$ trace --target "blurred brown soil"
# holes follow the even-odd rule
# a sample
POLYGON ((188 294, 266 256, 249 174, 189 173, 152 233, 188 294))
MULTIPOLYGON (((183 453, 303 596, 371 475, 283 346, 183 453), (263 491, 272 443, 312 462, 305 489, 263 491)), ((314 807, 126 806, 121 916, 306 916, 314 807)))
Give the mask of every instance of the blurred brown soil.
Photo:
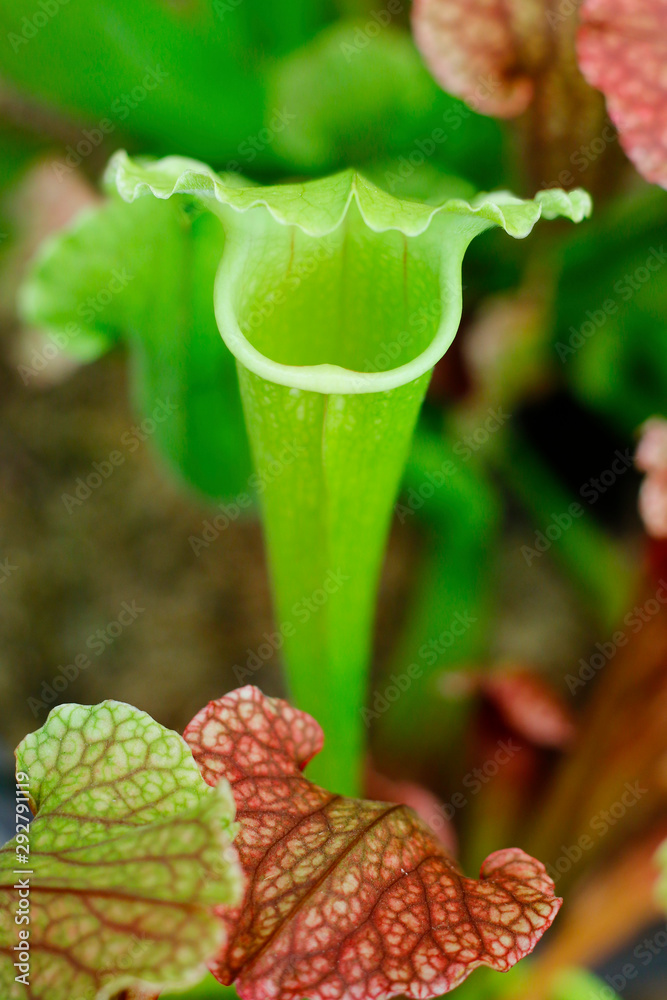
MULTIPOLYGON (((58 697, 58 701, 92 703, 109 697, 134 703, 167 725, 180 730, 200 706, 238 684, 233 665, 243 663, 273 624, 260 528, 254 517, 233 523, 197 556, 188 541, 216 511, 176 482, 148 442, 132 454, 120 446, 122 435, 138 422, 129 407, 124 356, 118 353, 81 369, 54 386, 23 385, 14 363, 0 362, 0 560, 16 568, 0 585, 0 703, 12 709, 1 712, 1 731, 10 746, 43 721, 48 710, 27 702, 31 697, 45 702, 43 683, 50 685, 82 653, 91 661, 58 697), (127 458, 83 503, 68 510, 62 494, 73 495, 79 476, 85 480, 114 449, 121 449, 127 458), (124 601, 144 610, 109 644, 95 633, 116 621, 124 601)), ((382 584, 383 625, 378 629, 380 655, 386 654, 400 608, 405 602, 411 537, 400 531, 394 540, 382 584)), ((253 678, 269 693, 285 692, 277 654, 253 678)))

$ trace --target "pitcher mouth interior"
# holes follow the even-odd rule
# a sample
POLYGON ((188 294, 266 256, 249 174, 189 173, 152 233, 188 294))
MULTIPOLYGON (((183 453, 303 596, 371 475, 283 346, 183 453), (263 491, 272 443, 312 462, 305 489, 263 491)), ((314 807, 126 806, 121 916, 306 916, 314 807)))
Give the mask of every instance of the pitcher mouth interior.
POLYGON ((279 384, 320 392, 353 393, 386 391, 421 377, 441 358, 455 335, 461 312, 461 255, 454 253, 451 262, 434 243, 443 235, 429 230, 412 238, 397 230, 375 231, 366 226, 356 206, 352 206, 341 226, 325 236, 313 237, 294 226, 272 226, 270 234, 253 233, 227 247, 216 279, 216 316, 222 337, 239 362, 259 376, 279 384))

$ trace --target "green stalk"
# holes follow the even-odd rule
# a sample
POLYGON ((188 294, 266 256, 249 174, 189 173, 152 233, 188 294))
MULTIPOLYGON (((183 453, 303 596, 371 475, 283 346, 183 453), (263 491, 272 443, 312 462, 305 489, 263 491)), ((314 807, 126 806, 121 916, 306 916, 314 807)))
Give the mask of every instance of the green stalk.
POLYGON ((315 715, 326 733, 327 745, 313 767, 313 777, 340 793, 358 793, 365 735, 363 716, 376 590, 391 513, 430 372, 452 342, 461 316, 461 261, 472 238, 496 224, 518 238, 527 235, 540 215, 582 218, 591 208, 585 193, 546 192, 530 203, 505 194, 481 198, 475 205, 455 199, 436 206, 394 199, 353 171, 305 184, 266 188, 246 186, 237 178, 221 180, 205 165, 175 157, 142 168, 119 153, 111 169, 120 192, 128 201, 147 190, 164 199, 179 191, 195 195, 222 219, 226 239, 215 287, 215 311, 220 333, 237 361, 246 421, 257 470, 256 486, 261 496, 278 623, 274 644, 283 650, 291 693, 299 707, 315 715))
MULTIPOLYGON (((337 231, 315 238, 293 227, 278 227, 266 212, 248 241, 247 217, 227 222, 228 246, 217 279, 216 310, 221 331, 237 357, 242 399, 261 491, 265 530, 278 625, 292 698, 322 722, 329 747, 312 765, 313 776, 324 785, 350 794, 359 793, 366 731, 360 714, 365 702, 377 586, 393 505, 408 455, 412 435, 431 371, 412 373, 412 356, 428 346, 436 328, 435 316, 418 334, 410 334, 410 317, 417 312, 422 295, 439 302, 438 274, 430 262, 437 252, 432 233, 417 236, 409 249, 406 236, 396 230, 380 234, 370 231, 354 205, 337 231), (250 279, 272 295, 268 305, 246 291, 250 279), (409 374, 393 379, 392 360, 405 362, 409 374), (374 382, 387 375, 396 383, 376 392, 374 382), (385 269, 374 274, 374 256, 383 256, 385 269), (250 331, 247 337, 239 337, 241 326, 250 331)), ((450 298, 452 310, 460 310, 460 294, 450 298)))
POLYGON ((240 367, 239 375, 247 422, 258 473, 268 484, 263 496, 264 519, 278 620, 285 637, 284 655, 288 666, 291 692, 297 704, 306 706, 324 725, 328 743, 336 752, 322 755, 322 766, 312 768, 321 784, 347 790, 358 788, 364 731, 360 724, 360 711, 365 701, 366 676, 377 586, 391 510, 428 376, 391 392, 366 396, 310 393, 268 383, 240 367), (298 456, 276 475, 271 475, 280 454, 289 453, 293 448, 298 456))

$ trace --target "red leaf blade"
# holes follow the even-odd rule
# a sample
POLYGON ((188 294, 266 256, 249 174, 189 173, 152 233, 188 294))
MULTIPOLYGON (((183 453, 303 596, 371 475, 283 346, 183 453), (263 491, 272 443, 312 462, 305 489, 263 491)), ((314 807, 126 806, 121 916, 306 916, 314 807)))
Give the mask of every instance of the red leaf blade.
POLYGON ((581 24, 578 40, 578 56, 582 72, 590 84, 604 93, 610 116, 617 127, 623 147, 639 171, 650 181, 667 187, 667 80, 663 71, 667 53, 667 8, 662 0, 584 0, 581 10, 581 24))
POLYGON ((246 899, 236 911, 220 911, 228 926, 229 940, 212 971, 224 983, 235 981, 242 1000, 300 1000, 337 1000, 344 997, 381 1000, 402 994, 422 1000, 448 992, 481 963, 504 972, 530 951, 554 919, 561 901, 553 897, 553 885, 541 864, 516 848, 494 853, 483 863, 480 882, 463 876, 432 832, 405 806, 342 798, 311 784, 300 771, 322 744, 322 732, 313 719, 281 701, 267 698, 255 688, 245 687, 209 705, 188 725, 184 736, 210 785, 224 776, 232 783, 241 830, 236 843, 247 880, 246 899))

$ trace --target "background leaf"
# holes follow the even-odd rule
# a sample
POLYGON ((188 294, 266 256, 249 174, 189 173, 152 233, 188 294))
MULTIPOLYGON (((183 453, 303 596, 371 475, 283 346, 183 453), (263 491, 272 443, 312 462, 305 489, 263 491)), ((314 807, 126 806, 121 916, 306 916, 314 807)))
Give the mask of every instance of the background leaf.
POLYGON ((177 134, 182 149, 218 160, 234 155, 240 142, 264 126, 265 87, 256 67, 243 61, 244 18, 217 19, 213 4, 198 3, 192 11, 180 11, 156 0, 103 0, 83 13, 76 1, 47 3, 46 24, 36 27, 32 22, 36 12, 30 0, 1 0, 0 27, 4 40, 3 77, 48 106, 93 124, 108 121, 115 132, 139 135, 159 148, 172 147, 177 134), (236 100, 223 100, 224 93, 235 92, 236 100))
POLYGON ((73 226, 51 239, 43 249, 22 292, 22 312, 27 321, 57 333, 65 351, 91 361, 119 340, 130 345, 135 399, 151 437, 175 471, 199 491, 212 499, 229 498, 247 490, 251 467, 233 357, 220 338, 213 311, 213 283, 225 239, 219 223, 213 216, 194 209, 190 199, 178 198, 168 202, 146 197, 129 204, 116 198, 77 219, 73 226))
MULTIPOLYGON (((119 153, 110 164, 109 177, 129 202, 149 192, 163 200, 180 193, 192 194, 222 220, 227 239, 215 285, 215 313, 223 337, 237 359, 246 420, 261 488, 278 623, 273 645, 284 651, 291 691, 297 703, 321 717, 336 749, 336 757, 326 751, 317 769, 324 782, 352 794, 359 789, 365 735, 361 714, 365 700, 375 594, 391 512, 430 372, 454 340, 461 314, 461 260, 472 238, 497 225, 516 238, 526 237, 540 218, 582 220, 592 209, 586 192, 545 191, 526 202, 505 192, 432 204, 394 198, 352 170, 308 183, 261 187, 236 185, 199 162, 172 156, 146 166, 119 153), (316 687, 311 676, 315 663, 322 674, 316 687)), ((238 677, 247 680, 255 665, 238 677)))
POLYGON ((411 177, 425 164, 461 174, 481 188, 497 186, 504 182, 502 132, 496 123, 473 112, 455 98, 440 91, 423 66, 410 38, 396 28, 391 18, 381 31, 373 33, 373 17, 369 20, 341 21, 331 26, 279 64, 270 78, 270 104, 288 108, 294 120, 276 135, 275 151, 304 171, 341 169, 353 164, 366 170, 375 169, 378 161, 395 156, 397 162, 385 172, 398 181, 411 177))

